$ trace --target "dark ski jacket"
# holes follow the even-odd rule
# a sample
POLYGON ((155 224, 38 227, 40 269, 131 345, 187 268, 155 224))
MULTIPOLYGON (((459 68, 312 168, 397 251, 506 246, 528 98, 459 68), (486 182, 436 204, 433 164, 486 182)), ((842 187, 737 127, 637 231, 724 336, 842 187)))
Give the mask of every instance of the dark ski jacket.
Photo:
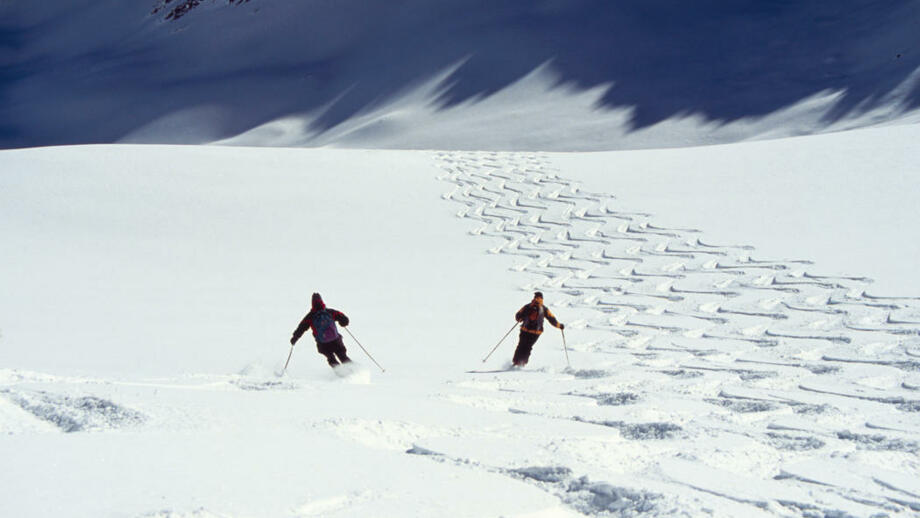
MULTIPOLYGON (((319 311, 327 311, 331 317, 342 326, 347 326, 349 322, 348 317, 343 313, 334 309, 327 308, 319 295, 315 294, 313 298, 311 311, 304 317, 294 332, 291 341, 292 345, 296 343, 305 332, 312 327, 314 317, 319 311)), ((314 336, 318 344, 320 343, 318 338, 314 336)), ((318 331, 314 328, 314 335, 318 331)))
POLYGON ((518 322, 522 322, 521 331, 538 335, 542 334, 544 318, 550 322, 554 327, 559 327, 559 323, 548 307, 542 304, 537 304, 532 302, 522 307, 517 313, 515 317, 518 322))

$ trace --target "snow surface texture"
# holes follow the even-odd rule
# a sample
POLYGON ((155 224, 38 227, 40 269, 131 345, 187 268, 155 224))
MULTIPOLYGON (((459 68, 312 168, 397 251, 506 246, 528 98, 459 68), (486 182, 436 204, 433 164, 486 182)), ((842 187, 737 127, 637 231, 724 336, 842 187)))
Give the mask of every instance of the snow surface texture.
MULTIPOLYGON (((915 293, 876 291, 860 271, 827 274, 788 241, 777 258, 761 254, 757 232, 744 242, 713 241, 705 224, 660 223, 656 214, 679 200, 662 187, 643 211, 595 176, 604 165, 565 167, 573 157, 538 153, 393 152, 113 146, 4 151, 0 227, 7 247, 3 277, 0 389, 0 515, 7 516, 550 516, 914 516, 920 509, 920 301, 915 293), (307 342, 297 346, 287 375, 275 376, 289 350, 286 340, 318 283, 329 304, 350 314, 352 330, 385 367, 382 375, 346 336, 356 372, 339 378, 307 342), (479 363, 536 288, 566 327, 566 352, 559 331, 548 327, 525 370, 504 371, 515 342, 512 334, 485 366, 479 363)), ((752 176, 771 172, 758 146, 800 146, 819 159, 845 134, 737 146, 751 158, 752 176)), ((890 140, 908 141, 916 127, 877 129, 890 140)), ((906 238, 900 225, 889 240, 894 251, 906 238)), ((908 147, 881 168, 897 170, 908 147)), ((900 221, 912 221, 912 207, 901 207, 900 221)), ((725 156, 726 148, 709 147, 697 151, 725 156)), ((626 170, 617 181, 636 190, 626 170)), ((637 180, 657 189, 651 175, 637 180)))
POLYGON ((339 1, 227 0, 5 0, 0 11, 0 147, 123 142, 177 144, 220 142, 240 145, 569 151, 672 147, 794 135, 918 120, 920 55, 915 39, 920 6, 912 0, 809 2, 689 2, 669 0, 629 3, 590 0, 488 1, 453 0, 339 1))

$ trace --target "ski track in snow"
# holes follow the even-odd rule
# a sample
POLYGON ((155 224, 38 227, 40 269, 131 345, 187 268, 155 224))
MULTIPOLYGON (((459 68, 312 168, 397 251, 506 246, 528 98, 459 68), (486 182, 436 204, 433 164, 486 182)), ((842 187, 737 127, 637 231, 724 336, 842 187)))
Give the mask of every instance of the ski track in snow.
MULTIPOLYGON (((544 291, 548 305, 567 326, 572 368, 536 368, 543 376, 517 372, 471 372, 456 383, 467 392, 442 395, 454 403, 531 419, 549 419, 611 429, 620 449, 635 449, 634 454, 619 452, 633 464, 612 465, 608 457, 586 454, 592 448, 567 445, 568 466, 506 468, 507 474, 533 480, 583 514, 621 516, 674 514, 655 502, 663 495, 675 495, 680 508, 692 515, 714 507, 723 511, 788 516, 910 515, 920 510, 920 461, 920 300, 871 293, 871 280, 860 276, 825 276, 808 260, 759 258, 751 245, 710 243, 699 229, 657 226, 652 214, 623 211, 612 194, 590 192, 568 179, 541 153, 438 152, 439 179, 453 186, 442 198, 457 205, 457 216, 471 222, 471 234, 488 240, 487 253, 512 256, 525 301, 531 291, 544 291), (567 495, 575 472, 628 473, 628 487, 605 490, 641 504, 587 505, 567 495), (898 472, 913 480, 905 488, 898 472)), ((562 362, 561 341, 552 327, 535 347, 535 357, 558 354, 562 362)), ((417 446, 407 452, 442 460, 451 458, 417 446)), ((486 464, 480 459, 462 459, 467 464, 486 464)))
POLYGON ((223 514, 217 514, 203 508, 201 508, 188 512, 183 512, 171 510, 163 510, 142 515, 141 518, 228 518, 228 516, 223 514))
MULTIPOLYGON (((145 420, 145 416, 139 412, 119 405, 107 399, 89 395, 77 397, 36 390, 24 390, 0 389, 0 395, 34 417, 51 424, 66 433, 108 430, 142 424, 145 420)), ((1 428, 4 421, 0 421, 1 428)))
MULTIPOLYGON (((293 420, 262 405, 263 398, 288 402, 329 394, 328 381, 279 378, 258 365, 235 375, 206 374, 176 380, 109 380, 0 369, 0 435, 101 432, 152 429, 207 433, 240 428, 244 422, 231 409, 246 404, 245 426, 294 427, 300 433, 334 437, 399 458, 408 455, 542 489, 574 513, 593 516, 911 516, 920 511, 920 300, 871 293, 869 278, 825 276, 806 260, 762 258, 746 243, 722 245, 708 242, 701 229, 663 227, 650 214, 623 211, 613 195, 586 191, 556 170, 547 156, 537 153, 440 152, 433 155, 450 190, 444 194, 490 254, 506 256, 522 290, 522 304, 534 290, 545 291, 548 304, 566 326, 571 367, 548 367, 565 361, 557 332, 550 328, 537 344, 530 368, 516 372, 495 367, 513 346, 513 334, 488 365, 444 381, 433 393, 420 392, 414 401, 381 393, 382 416, 342 416, 310 410, 293 420), (407 414, 390 409, 416 404, 443 405, 425 414, 407 414)), ((372 488, 355 493, 318 494, 291 504, 290 514, 301 516, 356 516, 386 496, 372 488)), ((151 510, 146 516, 181 517, 228 516, 222 507, 151 510)), ((370 382, 368 370, 361 370, 334 382, 356 389, 370 382)))
POLYGON ((535 485, 557 496, 567 505, 586 515, 601 515, 634 516, 656 514, 660 511, 659 502, 661 495, 614 486, 605 482, 592 482, 588 476, 574 476, 571 469, 561 466, 530 466, 522 468, 503 468, 491 466, 467 459, 456 458, 418 446, 407 449, 406 454, 424 456, 440 462, 445 462, 501 474, 535 485))

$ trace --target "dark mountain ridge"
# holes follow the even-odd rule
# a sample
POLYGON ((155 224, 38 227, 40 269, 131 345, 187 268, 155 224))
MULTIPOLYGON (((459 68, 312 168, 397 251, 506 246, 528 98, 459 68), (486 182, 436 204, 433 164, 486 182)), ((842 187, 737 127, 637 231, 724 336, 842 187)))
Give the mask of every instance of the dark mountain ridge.
MULTIPOLYGON (((920 68, 920 2, 849 0, 835 2, 634 0, 630 1, 400 0, 373 3, 363 0, 160 0, 154 3, 110 0, 12 0, 0 5, 0 147, 113 142, 168 114, 192 111, 201 127, 179 128, 161 141, 197 143, 228 137, 286 115, 321 111, 311 124, 316 131, 332 129, 366 108, 384 103, 395 94, 455 66, 437 103, 442 109, 496 93, 547 62, 562 83, 582 88, 609 85, 598 108, 632 108, 631 128, 640 129, 675 116, 695 114, 720 123, 772 113, 823 91, 843 91, 826 123, 879 105, 920 68)), ((914 84, 900 94, 904 110, 920 107, 920 86, 914 84)))

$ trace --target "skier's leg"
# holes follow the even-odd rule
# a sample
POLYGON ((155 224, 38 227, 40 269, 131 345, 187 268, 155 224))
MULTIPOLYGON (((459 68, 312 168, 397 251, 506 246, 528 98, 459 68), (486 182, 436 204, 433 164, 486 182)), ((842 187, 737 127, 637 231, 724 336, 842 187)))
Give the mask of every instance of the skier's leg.
POLYGON ((327 361, 332 368, 339 364, 338 360, 335 357, 333 344, 322 344, 318 343, 317 348, 318 352, 326 357, 327 361))
POLYGON ((525 336, 525 332, 521 331, 519 335, 519 342, 514 352, 512 363, 513 365, 518 366, 522 365, 522 360, 524 348, 525 336))
POLYGON ((526 343, 526 348, 524 352, 523 361, 524 366, 528 363, 533 347, 540 336, 541 335, 528 333, 530 335, 526 343))
POLYGON ((533 346, 539 337, 539 335, 522 331, 519 337, 519 343, 515 351, 513 362, 514 366, 525 366, 528 362, 533 346))
POLYGON ((345 346, 341 337, 332 343, 336 350, 334 351, 338 358, 342 363, 347 363, 352 361, 347 355, 347 351, 345 346))

